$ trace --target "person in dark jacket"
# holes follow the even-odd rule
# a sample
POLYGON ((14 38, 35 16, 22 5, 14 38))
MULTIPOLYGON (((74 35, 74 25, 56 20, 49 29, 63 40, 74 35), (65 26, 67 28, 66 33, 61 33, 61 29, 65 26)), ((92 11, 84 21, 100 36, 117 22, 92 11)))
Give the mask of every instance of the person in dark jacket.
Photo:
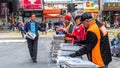
POLYGON ((37 51, 38 41, 39 35, 38 30, 41 30, 41 28, 39 24, 35 21, 36 19, 36 15, 35 14, 31 14, 30 21, 26 23, 24 29, 25 33, 30 32, 36 35, 35 39, 31 39, 27 37, 26 37, 29 50, 31 58, 32 59, 34 63, 37 63, 37 51))
POLYGON ((92 62, 99 66, 101 68, 108 68, 108 65, 112 60, 110 48, 108 36, 108 34, 106 30, 104 24, 103 26, 98 22, 95 21, 92 17, 90 13, 83 13, 81 17, 82 23, 83 21, 84 26, 87 30, 87 34, 86 39, 84 42, 85 43, 81 42, 82 43, 84 44, 84 47, 83 47, 79 50, 72 54, 69 55, 72 57, 80 56, 86 54, 88 55, 88 59, 92 62))
POLYGON ((51 29, 52 24, 50 20, 48 24, 48 29, 51 29))
POLYGON ((40 24, 42 31, 42 35, 43 35, 45 31, 45 34, 47 34, 46 29, 47 26, 45 21, 44 21, 40 24))

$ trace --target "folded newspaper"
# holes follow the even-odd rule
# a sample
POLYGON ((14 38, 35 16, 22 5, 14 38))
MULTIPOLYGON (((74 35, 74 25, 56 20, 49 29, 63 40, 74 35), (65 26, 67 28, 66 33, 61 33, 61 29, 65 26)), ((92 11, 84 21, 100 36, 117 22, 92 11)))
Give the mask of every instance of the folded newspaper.
POLYGON ((77 51, 82 48, 80 47, 82 46, 72 46, 74 45, 71 46, 65 45, 61 47, 61 50, 64 51, 77 51))
POLYGON ((82 61, 81 58, 82 57, 71 58, 73 57, 65 56, 58 56, 57 59, 57 64, 65 63, 67 61, 74 60, 78 60, 82 61))
POLYGON ((81 60, 68 60, 70 61, 66 61, 66 65, 71 68, 98 68, 98 66, 93 63, 89 61, 81 60))
POLYGON ((73 53, 75 53, 75 51, 64 51, 60 50, 58 53, 59 56, 68 56, 73 53))
POLYGON ((26 37, 32 40, 34 40, 36 36, 37 35, 33 33, 29 31, 29 32, 26 33, 26 37))
POLYGON ((64 40, 65 35, 54 35, 53 38, 55 40, 64 40))

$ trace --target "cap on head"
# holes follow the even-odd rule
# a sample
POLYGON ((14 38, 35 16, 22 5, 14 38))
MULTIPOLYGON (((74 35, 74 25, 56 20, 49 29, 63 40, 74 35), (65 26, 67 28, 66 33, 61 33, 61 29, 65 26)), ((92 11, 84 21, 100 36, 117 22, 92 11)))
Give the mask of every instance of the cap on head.
POLYGON ((69 15, 65 15, 65 17, 64 18, 70 21, 71 20, 71 16, 69 15))
POLYGON ((81 21, 85 21, 87 19, 93 19, 92 15, 90 14, 92 13, 83 13, 81 16, 81 21))

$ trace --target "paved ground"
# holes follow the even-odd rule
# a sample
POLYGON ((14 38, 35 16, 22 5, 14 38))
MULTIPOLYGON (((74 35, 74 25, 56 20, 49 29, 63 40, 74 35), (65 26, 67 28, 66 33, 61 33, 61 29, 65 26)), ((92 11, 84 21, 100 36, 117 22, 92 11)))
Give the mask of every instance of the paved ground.
MULTIPOLYGON (((40 37, 43 37, 41 38, 40 38, 39 42, 38 51, 38 63, 36 64, 32 63, 30 59, 27 46, 26 42, 23 42, 26 40, 22 41, 17 42, 19 43, 14 42, 16 43, 9 41, 7 41, 11 38, 17 38, 12 40, 13 41, 19 38, 20 40, 21 38, 21 34, 18 32, 2 31, 0 31, 0 68, 57 68, 57 66, 53 63, 51 63, 49 54, 50 50, 49 52, 51 45, 50 47, 51 38, 54 34, 55 36, 55 32, 48 32, 48 34, 46 35, 42 35, 40 31, 40 37), (3 42, 10 42, 8 43, 1 43, 3 42)), ((109 68, 120 68, 119 66, 120 64, 120 57, 113 57, 113 61, 110 63, 109 68)), ((120 29, 109 29, 108 32, 115 32, 120 29)), ((112 36, 108 36, 111 38, 115 37, 113 35, 114 34, 109 33, 111 34, 108 34, 112 36)))
POLYGON ((34 64, 36 63, 32 63, 31 59, 30 61, 30 57, 29 55, 27 46, 26 42, 18 43, 0 43, 0 68, 56 68, 54 64, 51 64, 49 54, 50 46, 50 42, 52 41, 48 41, 51 39, 49 38, 42 38, 39 40, 38 53, 38 63, 34 64), (48 43, 45 43, 46 42, 48 43))
POLYGON ((120 68, 120 57, 113 57, 112 61, 109 65, 109 68, 120 68))
MULTIPOLYGON (((26 42, 21 42, 20 40, 17 44, 16 42, 14 43, 15 42, 9 43, 11 42, 7 43, 8 42, 4 43, 0 43, 0 68, 59 68, 55 65, 57 64, 55 64, 50 61, 50 57, 49 55, 51 44, 50 46, 51 40, 51 38, 41 38, 39 39, 38 54, 38 63, 34 64, 36 63, 32 63, 32 60, 31 62, 30 58, 26 42)), ((113 60, 109 66, 109 68, 119 68, 120 62, 120 57, 113 57, 113 60)), ((17 39, 12 39, 12 40, 16 40, 17 39)), ((6 39, 2 39, 2 40, 6 40, 6 39)), ((7 39, 8 40, 9 40, 11 39, 7 39)))

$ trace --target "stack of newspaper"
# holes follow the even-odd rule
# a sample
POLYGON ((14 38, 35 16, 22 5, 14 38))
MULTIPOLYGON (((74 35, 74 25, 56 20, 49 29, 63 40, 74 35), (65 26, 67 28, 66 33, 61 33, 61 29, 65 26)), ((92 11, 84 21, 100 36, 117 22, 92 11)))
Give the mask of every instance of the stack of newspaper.
POLYGON ((50 54, 51 54, 52 61, 56 61, 57 55, 58 55, 58 51, 61 49, 60 44, 64 42, 64 35, 55 35, 54 37, 53 35, 52 46, 50 50, 50 54))
POLYGON ((93 63, 89 61, 81 60, 68 60, 70 61, 66 61, 66 67, 69 68, 98 68, 98 66, 93 63))

